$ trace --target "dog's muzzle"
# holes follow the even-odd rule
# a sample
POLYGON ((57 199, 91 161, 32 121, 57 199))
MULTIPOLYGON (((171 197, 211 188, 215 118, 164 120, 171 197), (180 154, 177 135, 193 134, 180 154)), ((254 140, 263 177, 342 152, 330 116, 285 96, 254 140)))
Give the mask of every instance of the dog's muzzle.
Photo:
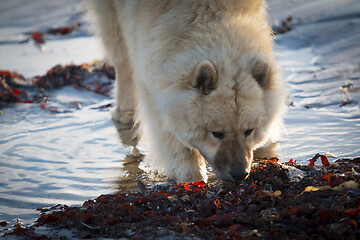
POLYGON ((230 175, 231 173, 231 177, 236 181, 240 181, 243 180, 247 178, 249 174, 247 171, 243 170, 235 169, 236 170, 231 170, 230 175))

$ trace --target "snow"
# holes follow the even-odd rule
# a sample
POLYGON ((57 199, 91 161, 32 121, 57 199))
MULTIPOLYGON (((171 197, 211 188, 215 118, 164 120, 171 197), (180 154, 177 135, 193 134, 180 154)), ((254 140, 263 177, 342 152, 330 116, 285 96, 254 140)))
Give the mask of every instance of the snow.
MULTIPOLYGON (((112 192, 119 187, 116 182, 134 174, 122 164, 130 149, 121 143, 118 133, 111 120, 110 112, 111 108, 101 111, 95 107, 113 103, 113 99, 101 96, 91 92, 79 91, 71 87, 66 87, 51 93, 52 104, 62 105, 76 101, 82 105, 82 109, 69 113, 55 114, 42 110, 38 104, 20 104, 15 107, 4 109, 4 113, 0 116, 0 175, 2 180, 0 184, 0 220, 12 221, 16 216, 26 222, 30 222, 37 217, 36 208, 49 206, 59 203, 77 205, 88 199, 103 194, 112 192)), ((291 15, 294 23, 292 30, 275 38, 277 52, 288 86, 290 107, 285 118, 285 128, 282 142, 281 160, 287 161, 291 158, 303 163, 317 153, 328 153, 337 157, 354 157, 360 155, 360 23, 360 0, 317 0, 313 1, 293 0, 269 0, 269 19, 273 25, 280 25, 282 20, 291 15), (338 104, 351 99, 352 103, 341 108, 338 104)), ((44 74, 50 68, 57 64, 86 63, 103 58, 103 52, 98 41, 91 33, 83 12, 83 6, 80 0, 49 1, 45 0, 9 0, 0 2, 0 69, 16 71, 28 77, 44 74), (33 31, 46 32, 49 28, 73 25, 76 21, 81 23, 80 28, 72 34, 64 36, 47 36, 43 51, 31 40, 21 44, 33 31)))
POLYGON ((42 53, 39 48, 35 47, 32 41, 20 45, 16 44, 6 44, 0 45, 0 63, 1 69, 6 69, 20 73, 26 77, 31 77, 37 75, 42 75, 46 74, 47 70, 59 64, 80 64, 102 58, 102 52, 98 40, 88 37, 78 37, 73 39, 56 39, 49 41, 45 44, 45 49, 42 53))

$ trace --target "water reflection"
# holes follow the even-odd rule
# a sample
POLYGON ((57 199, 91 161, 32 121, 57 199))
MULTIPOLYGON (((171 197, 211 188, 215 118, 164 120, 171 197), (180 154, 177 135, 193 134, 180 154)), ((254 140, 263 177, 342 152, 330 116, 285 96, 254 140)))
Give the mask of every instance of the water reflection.
POLYGON ((143 181, 146 177, 146 172, 140 168, 140 164, 143 160, 144 155, 138 152, 136 146, 133 150, 133 154, 126 156, 123 163, 123 167, 120 169, 125 173, 124 175, 119 177, 115 182, 118 190, 121 192, 138 190, 138 183, 139 181, 143 181))
POLYGON ((131 148, 131 153, 124 158, 121 169, 120 169, 123 174, 115 181, 115 187, 118 191, 122 192, 131 191, 139 191, 139 181, 141 186, 143 184, 147 185, 164 184, 168 183, 165 176, 162 176, 156 173, 158 172, 152 172, 149 168, 148 170, 144 170, 146 167, 143 161, 145 155, 141 153, 137 147, 139 143, 140 138, 138 133, 139 125, 127 124, 123 124, 117 121, 113 121, 118 133, 120 139, 122 144, 131 148))
POLYGON ((135 147, 138 145, 140 137, 139 139, 139 136, 138 131, 139 125, 137 124, 124 124, 117 121, 113 121, 114 124, 117 129, 119 137, 121 141, 124 146, 130 146, 135 147))

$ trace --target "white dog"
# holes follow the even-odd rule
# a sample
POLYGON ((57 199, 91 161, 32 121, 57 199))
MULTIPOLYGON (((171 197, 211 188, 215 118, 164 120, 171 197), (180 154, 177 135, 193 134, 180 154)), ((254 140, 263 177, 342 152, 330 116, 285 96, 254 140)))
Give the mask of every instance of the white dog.
POLYGON ((169 178, 179 182, 202 180, 207 180, 205 160, 210 164, 219 178, 228 181, 238 181, 246 178, 250 170, 254 150, 276 140, 281 123, 284 106, 284 83, 277 67, 273 52, 273 44, 270 27, 267 21, 264 0, 121 0, 85 1, 92 17, 94 16, 97 34, 101 37, 109 59, 115 68, 117 77, 117 105, 114 118, 123 123, 133 122, 135 112, 136 120, 140 122, 143 136, 148 145, 147 158, 154 167, 165 172, 169 178))

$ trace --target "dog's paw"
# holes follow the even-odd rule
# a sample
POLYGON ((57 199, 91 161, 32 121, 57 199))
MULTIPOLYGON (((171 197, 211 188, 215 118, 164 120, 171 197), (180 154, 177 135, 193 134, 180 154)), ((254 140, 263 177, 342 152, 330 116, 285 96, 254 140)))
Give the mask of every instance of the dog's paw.
POLYGON ((207 182, 207 179, 206 168, 202 168, 202 167, 197 166, 191 169, 182 169, 180 168, 176 171, 168 175, 168 180, 171 180, 176 182, 177 183, 191 182, 202 181, 207 182))
POLYGON ((270 142, 272 143, 268 143, 260 148, 255 150, 254 153, 254 159, 269 158, 278 156, 278 155, 280 151, 280 143, 278 142, 270 142))

